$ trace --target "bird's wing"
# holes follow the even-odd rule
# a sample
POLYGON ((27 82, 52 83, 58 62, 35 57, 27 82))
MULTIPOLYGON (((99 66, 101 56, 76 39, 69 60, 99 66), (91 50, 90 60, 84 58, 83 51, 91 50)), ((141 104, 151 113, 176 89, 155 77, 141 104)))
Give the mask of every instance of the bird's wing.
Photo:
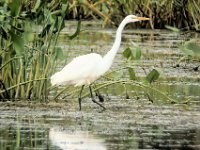
POLYGON ((63 81, 68 82, 66 81, 71 81, 83 79, 89 76, 95 76, 95 74, 96 70, 100 62, 101 64, 102 58, 99 54, 94 53, 90 53, 92 54, 89 54, 81 56, 75 58, 60 71, 63 77, 63 81))

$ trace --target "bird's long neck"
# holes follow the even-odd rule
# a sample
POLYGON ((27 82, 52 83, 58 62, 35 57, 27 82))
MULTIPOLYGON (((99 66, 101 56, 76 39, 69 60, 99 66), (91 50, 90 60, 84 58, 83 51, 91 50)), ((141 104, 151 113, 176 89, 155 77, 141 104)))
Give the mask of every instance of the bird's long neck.
POLYGON ((121 24, 119 26, 116 33, 116 37, 113 45, 111 49, 103 58, 103 60, 107 67, 106 69, 108 70, 111 66, 113 61, 116 54, 119 49, 121 42, 122 31, 127 23, 126 21, 125 23, 124 19, 121 24))

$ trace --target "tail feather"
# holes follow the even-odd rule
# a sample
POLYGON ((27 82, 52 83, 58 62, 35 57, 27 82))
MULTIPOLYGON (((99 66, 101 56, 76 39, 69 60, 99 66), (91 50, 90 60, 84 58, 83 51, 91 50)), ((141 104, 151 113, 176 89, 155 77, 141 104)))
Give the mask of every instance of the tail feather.
POLYGON ((55 85, 59 85, 63 84, 63 77, 60 72, 59 72, 55 73, 55 74, 51 76, 51 83, 53 87, 55 85))

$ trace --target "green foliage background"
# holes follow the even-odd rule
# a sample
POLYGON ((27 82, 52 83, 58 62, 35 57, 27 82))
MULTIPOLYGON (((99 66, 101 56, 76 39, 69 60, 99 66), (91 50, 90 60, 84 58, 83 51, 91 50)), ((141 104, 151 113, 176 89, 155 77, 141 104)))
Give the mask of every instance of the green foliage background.
POLYGON ((165 28, 165 24, 179 28, 200 30, 200 0, 72 0, 68 1, 70 6, 69 9, 69 13, 67 14, 67 18, 78 18, 81 16, 86 19, 90 18, 103 18, 106 24, 112 24, 120 21, 128 14, 134 14, 151 18, 151 25, 147 24, 149 23, 140 24, 140 27, 148 27, 150 26, 154 28, 165 28))

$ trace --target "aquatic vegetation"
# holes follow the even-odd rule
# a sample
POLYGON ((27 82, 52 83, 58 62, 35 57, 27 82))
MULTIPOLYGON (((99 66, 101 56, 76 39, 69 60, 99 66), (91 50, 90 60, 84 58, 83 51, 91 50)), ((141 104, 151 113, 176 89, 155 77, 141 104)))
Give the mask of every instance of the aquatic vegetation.
POLYGON ((180 46, 181 51, 188 57, 196 58, 199 59, 200 57, 200 44, 199 44, 197 39, 190 39, 190 40, 183 43, 184 44, 180 46))
MULTIPOLYGON (((0 98, 8 99, 13 98, 24 98, 33 99, 31 98, 42 100, 47 99, 48 93, 49 92, 47 79, 49 76, 49 74, 54 67, 56 62, 63 59, 63 53, 61 48, 56 46, 57 41, 60 31, 65 27, 65 23, 64 23, 67 10, 68 10, 68 6, 65 1, 59 2, 61 3, 56 3, 53 1, 50 3, 38 0, 37 1, 28 3, 25 1, 1 1, 0 10, 0 20, 1 18, 0 27, 1 32, 0 37, 1 44, 0 59, 0 85, 1 89, 0 94, 0 98)), ((80 23, 79 21, 77 30, 74 34, 67 36, 71 39, 75 37, 80 30, 80 23)))
POLYGON ((132 0, 113 0, 109 1, 101 0, 93 1, 83 0, 69 1, 70 8, 69 6, 69 13, 68 17, 76 18, 80 16, 83 18, 104 18, 104 24, 114 24, 121 21, 123 17, 124 17, 128 14, 135 14, 151 18, 151 23, 147 22, 142 23, 138 26, 137 24, 133 26, 141 27, 145 27, 160 28, 165 28, 166 25, 173 26, 184 29, 191 29, 200 30, 200 17, 199 19, 200 11, 200 1, 196 1, 190 0, 192 1, 170 0, 132 0))
POLYGON ((181 62, 185 61, 186 60, 192 61, 195 62, 195 61, 199 63, 195 65, 197 66, 193 66, 192 68, 194 71, 198 71, 199 70, 200 52, 200 45, 198 40, 196 39, 190 39, 190 40, 183 42, 179 47, 180 51, 184 54, 183 55, 179 60, 176 65, 176 67, 180 67, 181 62))

